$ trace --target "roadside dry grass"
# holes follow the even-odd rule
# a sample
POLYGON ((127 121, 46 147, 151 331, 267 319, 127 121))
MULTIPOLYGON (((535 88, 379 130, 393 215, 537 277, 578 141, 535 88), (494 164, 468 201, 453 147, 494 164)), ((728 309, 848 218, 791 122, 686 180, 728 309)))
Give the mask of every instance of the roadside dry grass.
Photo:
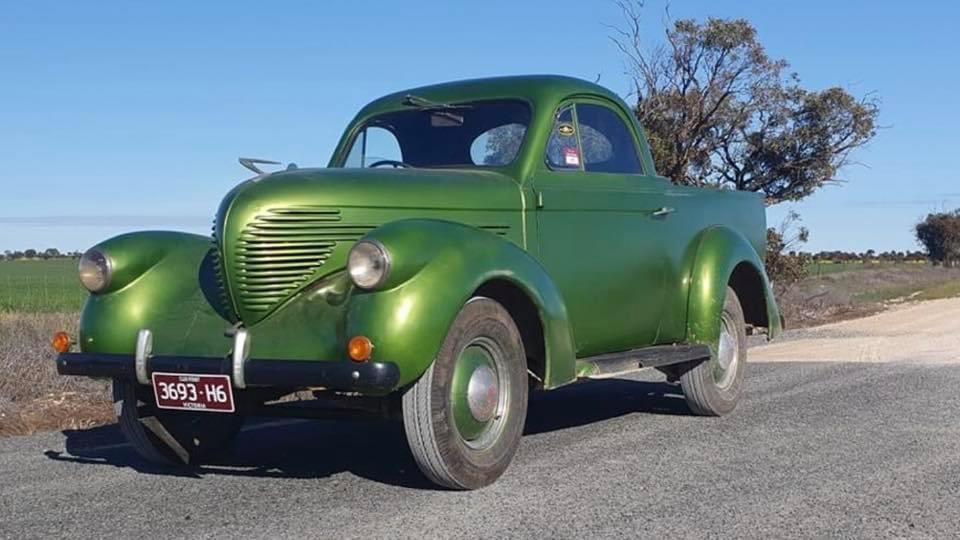
POLYGON ((960 296, 960 269, 919 265, 901 264, 824 274, 807 278, 777 299, 788 328, 809 327, 878 313, 890 305, 910 301, 927 300, 960 296))
POLYGON ((0 313, 0 436, 23 435, 41 431, 83 428, 115 421, 107 382, 73 377, 62 377, 57 374, 54 361, 55 355, 49 344, 51 335, 58 330, 66 330, 75 335, 78 315, 58 313, 0 313))

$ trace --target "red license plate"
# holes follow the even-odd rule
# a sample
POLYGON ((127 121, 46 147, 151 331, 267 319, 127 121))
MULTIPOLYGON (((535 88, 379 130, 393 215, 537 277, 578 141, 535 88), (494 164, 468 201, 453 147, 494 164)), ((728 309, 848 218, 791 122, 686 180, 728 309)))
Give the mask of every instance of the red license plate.
POLYGON ((230 376, 224 375, 208 375, 153 372, 152 380, 157 406, 162 409, 233 413, 235 409, 230 376))

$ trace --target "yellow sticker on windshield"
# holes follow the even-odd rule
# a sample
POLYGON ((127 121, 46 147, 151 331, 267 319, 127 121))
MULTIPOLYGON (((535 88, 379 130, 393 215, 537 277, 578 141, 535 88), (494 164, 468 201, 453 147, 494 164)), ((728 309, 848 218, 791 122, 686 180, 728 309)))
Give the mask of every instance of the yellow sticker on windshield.
POLYGON ((573 136, 574 132, 574 128, 572 124, 566 123, 562 123, 558 125, 557 131, 560 135, 566 137, 573 136))

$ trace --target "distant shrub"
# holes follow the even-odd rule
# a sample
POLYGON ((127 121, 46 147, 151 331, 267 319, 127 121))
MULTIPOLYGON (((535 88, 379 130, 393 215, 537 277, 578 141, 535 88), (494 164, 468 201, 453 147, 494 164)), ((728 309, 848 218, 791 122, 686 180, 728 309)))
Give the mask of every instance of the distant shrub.
POLYGON ((917 240, 924 246, 930 259, 936 263, 949 267, 960 265, 960 209, 950 212, 932 213, 927 215, 925 219, 916 225, 915 231, 917 240))

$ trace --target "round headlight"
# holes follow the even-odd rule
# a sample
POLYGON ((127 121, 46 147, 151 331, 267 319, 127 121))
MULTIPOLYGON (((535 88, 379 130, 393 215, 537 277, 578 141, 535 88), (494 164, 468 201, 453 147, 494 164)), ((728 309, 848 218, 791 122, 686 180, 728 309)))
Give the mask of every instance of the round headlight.
POLYGON ((112 265, 108 255, 97 249, 91 249, 84 253, 79 262, 79 275, 81 283, 91 292, 96 293, 102 291, 108 287, 110 283, 112 275, 112 265))
POLYGON ((354 285, 364 289, 373 289, 383 284, 387 279, 390 268, 390 260, 386 249, 378 242, 374 240, 361 240, 354 245, 349 254, 347 268, 354 285))

